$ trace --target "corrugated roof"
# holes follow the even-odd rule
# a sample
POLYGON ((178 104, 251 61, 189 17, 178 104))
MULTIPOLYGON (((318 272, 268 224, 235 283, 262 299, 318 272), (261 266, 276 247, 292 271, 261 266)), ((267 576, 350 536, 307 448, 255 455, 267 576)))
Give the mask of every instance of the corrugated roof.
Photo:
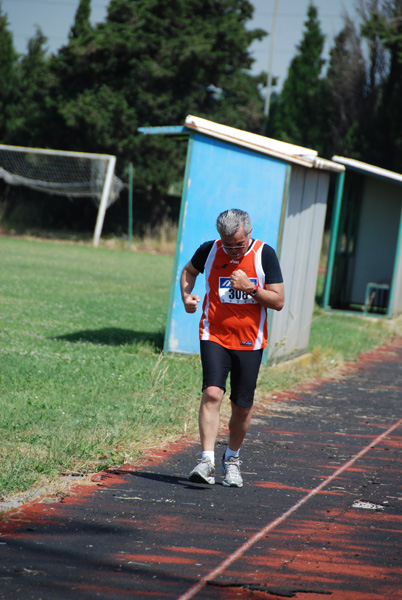
POLYGON ((392 180, 402 184, 402 174, 391 171, 356 160, 339 156, 333 156, 331 160, 335 162, 351 168, 356 171, 368 173, 384 179, 392 180))
POLYGON ((318 157, 316 150, 301 147, 296 145, 290 144, 235 128, 223 125, 198 117, 192 115, 188 115, 185 120, 185 127, 192 129, 204 134, 244 147, 284 160, 310 168, 314 168, 339 172, 345 171, 343 166, 334 162, 324 159, 318 157))

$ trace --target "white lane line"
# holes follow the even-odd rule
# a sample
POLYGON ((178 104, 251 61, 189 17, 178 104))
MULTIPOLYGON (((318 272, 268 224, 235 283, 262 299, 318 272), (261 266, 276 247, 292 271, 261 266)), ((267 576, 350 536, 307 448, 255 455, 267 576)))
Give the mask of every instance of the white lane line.
POLYGON ((239 558, 258 541, 264 536, 286 520, 291 515, 318 493, 325 487, 362 457, 402 424, 402 418, 393 425, 369 444, 337 470, 330 476, 279 517, 268 524, 230 555, 218 566, 203 577, 199 582, 194 585, 186 592, 179 597, 178 600, 191 600, 200 590, 204 588, 208 581, 212 580, 219 575, 228 567, 239 558))

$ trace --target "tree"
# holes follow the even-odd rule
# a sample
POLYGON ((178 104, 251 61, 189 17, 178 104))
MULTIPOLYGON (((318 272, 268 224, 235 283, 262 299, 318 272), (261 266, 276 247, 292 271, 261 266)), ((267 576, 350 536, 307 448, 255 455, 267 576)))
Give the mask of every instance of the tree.
POLYGON ((89 0, 81 0, 73 30, 68 43, 52 61, 51 68, 58 85, 53 94, 56 100, 59 125, 55 130, 63 131, 63 140, 69 149, 110 152, 118 155, 120 166, 132 161, 136 168, 136 194, 147 198, 147 209, 157 217, 164 211, 166 191, 170 185, 182 177, 185 159, 182 146, 175 141, 147 138, 136 133, 139 126, 182 124, 187 114, 193 114, 252 131, 260 131, 263 112, 263 101, 258 86, 265 79, 248 74, 253 61, 248 49, 252 42, 266 35, 261 29, 249 31, 245 26, 252 17, 254 7, 246 0, 111 0, 105 22, 93 28, 87 28, 89 0))
POLYGON ((266 34, 262 30, 248 31, 245 27, 253 12, 252 4, 245 0, 155 0, 111 0, 106 23, 99 28, 94 49, 91 53, 91 66, 96 72, 96 80, 107 84, 112 81, 115 89, 123 93, 131 106, 135 107, 140 125, 155 124, 169 124, 182 121, 184 116, 192 111, 203 116, 213 117, 215 112, 222 114, 234 107, 239 111, 230 124, 249 128, 257 125, 248 121, 248 114, 254 115, 255 111, 247 106, 250 101, 252 107, 256 100, 262 102, 258 89, 259 80, 244 72, 251 67, 252 59, 249 53, 249 46, 256 39, 260 39, 266 34))
POLYGON ((16 75, 15 70, 18 57, 14 47, 12 34, 9 29, 9 24, 7 19, 7 15, 3 13, 0 1, 0 79, 1 83, 0 88, 0 140, 7 140, 7 132, 9 127, 10 111, 14 103, 13 99, 15 88, 16 75))
POLYGON ((331 59, 327 79, 330 92, 330 114, 332 145, 332 151, 393 170, 400 171, 402 160, 402 127, 400 119, 400 100, 402 92, 402 0, 359 0, 356 4, 356 10, 359 17, 360 37, 349 17, 345 15, 345 27, 336 39, 335 47, 331 51, 331 59))
MULTIPOLYGON (((10 112, 8 138, 11 143, 116 154, 118 174, 127 180, 126 172, 131 161, 135 166, 136 208, 141 202, 147 221, 155 222, 167 214, 171 205, 166 191, 183 178, 186 146, 177 139, 159 138, 138 134, 139 126, 182 124, 187 114, 193 114, 247 130, 260 132, 263 118, 263 100, 259 87, 265 80, 265 74, 256 77, 250 74, 252 59, 249 48, 253 41, 267 35, 262 29, 249 30, 247 26, 253 15, 253 5, 247 0, 110 0, 105 22, 91 26, 91 0, 80 0, 67 44, 54 55, 47 56, 45 39, 40 29, 29 43, 27 55, 17 62, 17 55, 12 53, 12 38, 0 28, 0 57, 2 81, 10 82, 14 102, 7 97, 4 105, 10 112)), ((7 85, 0 90, 0 104, 7 95, 7 85)))
POLYGON ((324 153, 325 145, 325 137, 326 105, 327 93, 325 81, 320 77, 325 61, 321 58, 325 37, 321 32, 317 9, 311 2, 308 9, 303 38, 298 48, 298 52, 290 64, 280 97, 273 97, 271 117, 268 123, 268 134, 280 140, 310 147, 317 150, 320 154, 324 153))
POLYGON ((22 56, 15 68, 14 101, 10 109, 10 123, 8 129, 7 139, 10 144, 26 146, 35 146, 39 147, 45 145, 48 138, 46 132, 52 129, 52 100, 51 96, 52 84, 52 76, 50 72, 46 46, 47 40, 38 26, 35 36, 28 41, 27 54, 22 56))
POLYGON ((327 75, 327 80, 329 96, 329 103, 328 118, 329 128, 328 155, 339 154, 345 154, 347 137, 364 118, 367 86, 366 77, 366 67, 361 46, 361 41, 354 24, 347 13, 344 18, 345 24, 342 30, 335 38, 335 45, 330 51, 330 60, 327 75))
POLYGON ((74 25, 71 29, 70 34, 70 39, 76 39, 84 36, 90 33, 92 29, 90 21, 91 11, 91 0, 80 0, 75 17, 74 25))
POLYGON ((381 46, 384 59, 379 70, 375 71, 371 78, 378 87, 373 118, 361 124, 361 134, 366 152, 367 159, 380 166, 400 172, 402 163, 402 126, 400 116, 400 111, 402 92, 402 0, 383 0, 381 5, 373 0, 360 1, 361 14, 364 19, 362 27, 362 34, 368 41, 371 48, 381 46))

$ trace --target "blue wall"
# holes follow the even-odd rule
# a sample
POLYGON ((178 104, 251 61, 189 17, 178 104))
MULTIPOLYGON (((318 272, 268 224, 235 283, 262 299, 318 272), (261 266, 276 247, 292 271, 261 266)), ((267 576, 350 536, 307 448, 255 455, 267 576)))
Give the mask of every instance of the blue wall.
POLYGON ((250 215, 253 228, 252 236, 261 239, 276 248, 278 239, 287 165, 286 162, 202 134, 191 132, 190 135, 177 246, 165 340, 165 351, 184 353, 199 353, 198 327, 205 288, 203 273, 198 277, 194 291, 201 299, 197 312, 191 315, 186 313, 182 303, 180 291, 180 275, 184 266, 190 259, 200 244, 218 237, 215 224, 219 213, 230 208, 246 210, 250 215))

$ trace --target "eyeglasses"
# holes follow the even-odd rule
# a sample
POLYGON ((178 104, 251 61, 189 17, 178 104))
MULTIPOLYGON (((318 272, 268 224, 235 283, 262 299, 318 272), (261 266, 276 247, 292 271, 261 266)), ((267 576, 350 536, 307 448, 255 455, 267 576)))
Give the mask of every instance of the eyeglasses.
POLYGON ((248 242, 245 243, 241 245, 233 246, 222 244, 222 247, 226 250, 232 251, 233 250, 241 250, 247 247, 248 246, 248 242))

